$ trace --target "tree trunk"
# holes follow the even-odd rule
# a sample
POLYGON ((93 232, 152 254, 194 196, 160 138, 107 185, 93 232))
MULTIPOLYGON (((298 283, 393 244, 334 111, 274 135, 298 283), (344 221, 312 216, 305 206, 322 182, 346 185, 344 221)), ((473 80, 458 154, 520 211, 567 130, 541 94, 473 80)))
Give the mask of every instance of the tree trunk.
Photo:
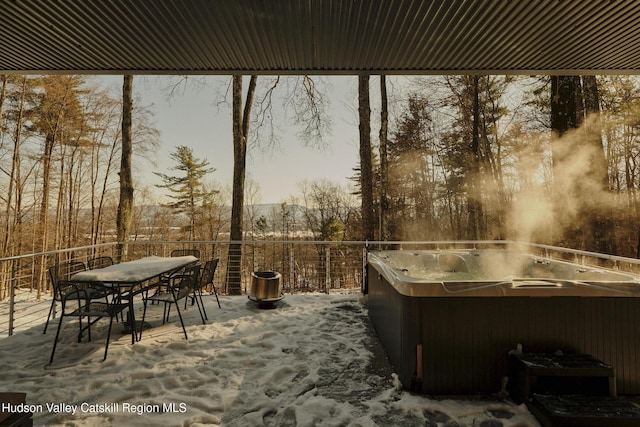
MULTIPOLYGON (((21 155, 22 135, 25 117, 25 106, 27 95, 27 79, 24 75, 20 80, 21 85, 16 116, 14 136, 14 144, 6 198, 4 240, 2 241, 1 256, 11 256, 20 254, 23 237, 21 228, 22 222, 22 190, 21 167, 21 155)), ((0 299, 5 299, 9 290, 10 282, 0 282, 0 299)), ((19 259, 16 264, 4 263, 8 266, 11 265, 15 268, 19 268, 19 259)))
MULTIPOLYGON (((8 292, 10 284, 10 263, 6 262, 0 266, 0 277, 8 278, 4 280, 0 280, 0 299, 4 299, 8 292)), ((6 90, 8 79, 8 75, 2 75, 2 86, 0 92, 0 123, 4 123, 3 114, 3 108, 6 95, 6 90)), ((2 232, 7 239, 7 229, 9 222, 8 214, 5 214, 2 224, 2 232)), ((0 245, 0 256, 6 256, 6 243, 4 239, 0 245)), ((10 212, 9 199, 7 201, 6 212, 10 212)), ((2 140, 2 127, 0 127, 0 140, 2 140)), ((9 195, 7 193, 7 200, 9 195)))
POLYGON ((129 238, 131 221, 133 210, 133 200, 134 192, 132 176, 132 110, 133 106, 132 95, 132 89, 133 75, 124 75, 123 83, 122 138, 122 143, 120 173, 120 196, 117 214, 117 238, 120 248, 117 255, 119 261, 126 257, 127 246, 127 242, 129 238))
POLYGON ((600 116, 600 102, 597 83, 596 76, 584 76, 584 88, 585 106, 587 117, 587 142, 594 148, 593 167, 594 175, 597 180, 601 182, 601 188, 606 191, 609 187, 608 166, 602 138, 602 128, 600 116))
POLYGON ((386 217, 389 204, 387 197, 388 185, 388 148, 387 144, 388 138, 388 103, 386 83, 386 76, 380 75, 381 104, 379 142, 380 164, 380 190, 379 217, 380 219, 378 240, 385 240, 387 236, 387 221, 386 217))
POLYGON ((575 82, 572 76, 551 76, 551 89, 552 93, 551 100, 551 127, 553 135, 552 140, 552 161, 555 166, 561 159, 558 150, 558 139, 571 129, 575 129, 577 125, 577 115, 575 98, 576 94, 575 82))
POLYGON ((563 166, 569 162, 572 150, 563 149, 562 145, 568 142, 561 139, 567 132, 577 127, 577 121, 576 101, 577 91, 574 76, 551 76, 551 143, 553 179, 553 191, 552 195, 555 223, 560 229, 556 231, 551 243, 571 246, 575 246, 576 237, 579 233, 573 222, 567 223, 564 217, 564 203, 567 198, 574 198, 575 194, 567 194, 567 183, 562 182, 563 166))
POLYGON ((39 222, 41 229, 41 236, 42 240, 41 247, 41 251, 47 251, 49 242, 48 241, 49 231, 48 222, 51 185, 51 176, 52 156, 64 109, 61 105, 55 117, 55 121, 45 136, 43 152, 42 191, 42 197, 39 215, 39 222))
POLYGON ((616 250, 613 219, 611 209, 611 200, 607 197, 609 184, 608 167, 602 137, 598 88, 595 76, 584 76, 582 82, 578 76, 553 76, 552 80, 551 121, 553 135, 551 143, 553 157, 555 222, 563 226, 561 233, 563 239, 562 244, 592 251, 614 254, 616 250), (582 177, 569 179, 563 177, 565 168, 579 157, 585 158, 584 171, 582 177), (561 212, 565 200, 572 200, 576 207, 575 217, 564 218, 561 212), (575 141, 560 139, 569 131, 581 125, 582 130, 575 141), (561 144, 575 144, 565 148, 561 144))
POLYGON ((370 134, 371 130, 370 115, 371 114, 369 92, 369 75, 361 75, 358 80, 359 116, 360 159, 361 214, 362 216, 363 240, 374 240, 375 222, 373 204, 373 178, 372 157, 371 138, 370 134))
POLYGON ((615 224, 613 217, 613 206, 609 188, 608 164, 602 137, 602 126, 600 118, 600 102, 597 81, 595 76, 583 76, 583 83, 584 104, 586 112, 585 131, 587 149, 592 153, 588 170, 594 183, 606 198, 605 201, 595 199, 595 203, 589 203, 587 215, 590 220, 590 241, 587 242, 586 249, 593 251, 611 254, 616 254, 615 224))
POLYGON ((17 225, 20 214, 20 201, 18 200, 20 181, 20 150, 22 142, 22 135, 27 84, 27 79, 24 75, 21 79, 21 86, 18 100, 19 104, 16 113, 14 139, 14 145, 6 199, 5 216, 6 223, 4 233, 4 239, 2 243, 2 256, 6 257, 16 255, 16 242, 18 242, 23 238, 18 234, 17 225))
POLYGON ((242 109, 242 75, 233 75, 233 109, 232 113, 233 125, 234 165, 232 200, 232 214, 230 228, 230 238, 231 242, 229 246, 227 269, 227 290, 230 295, 240 295, 242 291, 241 274, 243 227, 244 189, 246 166, 246 154, 251 110, 257 79, 256 75, 251 76, 244 109, 242 109))
MULTIPOLYGON (((0 90, 0 123, 4 123, 3 116, 3 108, 6 96, 6 89, 8 81, 8 75, 2 75, 0 78, 1 85, 0 90)), ((2 133, 2 129, 0 127, 0 138, 2 133)))
POLYGON ((112 168, 114 165, 114 161, 116 150, 115 140, 110 149, 107 164, 102 182, 101 192, 98 204, 95 218, 94 237, 93 243, 95 244, 99 243, 102 233, 103 213, 105 206, 106 199, 109 182, 109 177, 111 176, 112 168))
POLYGON ((472 89, 473 93, 472 122, 472 136, 470 150, 470 176, 468 180, 469 184, 468 205, 469 226, 468 227, 469 239, 475 240, 484 238, 483 227, 483 210, 481 197, 480 178, 480 155, 479 126, 480 116, 479 93, 479 76, 475 75, 473 78, 473 85, 472 89))
MULTIPOLYGON (((44 252, 48 249, 49 241, 49 209, 51 186, 51 173, 52 157, 55 140, 55 132, 50 132, 45 137, 42 164, 42 197, 39 215, 39 223, 41 239, 40 251, 44 252)), ((37 270, 38 268, 38 298, 40 298, 40 290, 44 281, 46 281, 45 275, 46 267, 45 263, 38 259, 37 270)))
POLYGON ((55 226, 54 229, 55 233, 52 245, 55 248, 59 248, 64 238, 63 234, 64 228, 64 222, 63 218, 64 212, 64 198, 66 183, 66 174, 65 161, 67 149, 66 150, 66 145, 59 144, 59 182, 56 203, 56 211, 54 221, 55 226))

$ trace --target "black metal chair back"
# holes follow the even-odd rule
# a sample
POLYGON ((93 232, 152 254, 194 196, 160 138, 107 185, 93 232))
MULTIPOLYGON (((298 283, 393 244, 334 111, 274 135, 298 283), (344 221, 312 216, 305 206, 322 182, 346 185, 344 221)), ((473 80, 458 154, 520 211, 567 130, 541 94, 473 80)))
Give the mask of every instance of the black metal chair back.
POLYGON ((68 281, 75 273, 86 270, 86 267, 84 263, 80 261, 68 261, 51 266, 48 270, 49 277, 53 290, 53 296, 50 308, 44 329, 43 334, 46 334, 47 329, 56 304, 62 301, 66 296, 66 292, 69 288, 68 281))
MULTIPOLYGON (((219 262, 218 258, 208 260, 205 264, 201 273, 199 290, 198 288, 199 297, 201 301, 203 309, 204 311, 204 304, 202 301, 202 289, 203 289, 209 286, 213 289, 219 308, 221 307, 217 291, 215 287, 214 281, 214 277, 217 266, 219 262)), ((205 311, 205 317, 208 321, 208 318, 205 311)))
POLYGON ((57 265, 57 273, 58 281, 68 281, 74 274, 82 271, 86 271, 86 266, 84 262, 78 261, 68 261, 57 265))
POLYGON ((88 260, 88 266, 89 270, 104 268, 110 266, 114 264, 113 258, 109 256, 101 256, 88 260))

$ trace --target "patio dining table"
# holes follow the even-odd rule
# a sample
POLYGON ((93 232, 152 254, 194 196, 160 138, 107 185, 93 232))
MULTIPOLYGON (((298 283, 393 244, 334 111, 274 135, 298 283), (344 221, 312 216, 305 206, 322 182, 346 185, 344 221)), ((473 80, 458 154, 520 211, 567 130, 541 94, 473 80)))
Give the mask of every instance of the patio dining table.
POLYGON ((99 283, 103 286, 113 288, 117 298, 128 300, 129 310, 129 322, 131 330, 132 344, 139 340, 138 329, 135 319, 133 300, 134 296, 147 291, 156 286, 160 278, 178 271, 194 263, 198 262, 198 258, 191 256, 169 257, 150 256, 143 258, 112 265, 104 268, 84 271, 77 273, 71 277, 70 281, 78 283, 99 283))

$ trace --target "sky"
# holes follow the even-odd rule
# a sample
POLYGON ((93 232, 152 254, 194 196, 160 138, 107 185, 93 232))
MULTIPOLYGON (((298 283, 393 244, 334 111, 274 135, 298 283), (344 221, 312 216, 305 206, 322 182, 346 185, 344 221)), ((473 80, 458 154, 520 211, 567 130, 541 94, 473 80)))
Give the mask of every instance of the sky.
MULTIPOLYGON (((354 174, 352 169, 358 166, 357 81, 356 76, 324 78, 331 83, 329 95, 330 103, 328 110, 333 129, 326 141, 327 149, 307 148, 298 139, 295 127, 282 116, 276 118, 276 123, 284 132, 280 134, 280 144, 275 150, 265 151, 254 147, 248 150, 247 167, 248 177, 258 184, 261 196, 257 202, 264 203, 278 203, 289 200, 292 195, 300 195, 299 184, 302 180, 313 181, 323 179, 345 186, 351 186, 348 178, 354 174)), ((229 105, 217 106, 220 91, 225 89, 230 80, 230 76, 193 76, 192 80, 203 79, 207 81, 207 85, 185 84, 170 97, 165 93, 172 76, 135 76, 133 86, 134 96, 138 96, 142 104, 151 106, 155 116, 155 126, 160 132, 160 146, 153 160, 158 168, 153 170, 172 175, 171 167, 175 165, 169 156, 179 144, 191 147, 197 158, 208 160, 211 167, 217 169, 208 178, 230 192, 233 174, 233 154, 231 120, 231 110, 229 105)), ((133 175, 161 195, 162 191, 152 186, 161 183, 161 179, 152 174, 152 168, 142 167, 140 176, 133 175)), ((121 90, 122 76, 99 76, 107 86, 113 87, 115 91, 121 90)))
MULTIPOLYGON (((274 310, 261 310, 244 296, 220 296, 220 309, 214 295, 204 295, 204 302, 209 320, 203 325, 196 307, 189 305, 187 311, 181 309, 188 335, 186 341, 173 307, 169 323, 162 325, 162 305, 149 306, 146 319, 153 327, 144 331, 140 341, 132 345, 130 336, 122 333, 122 324, 114 324, 107 360, 102 362, 108 322, 105 318, 92 326, 92 341, 77 343, 77 322, 64 319, 53 365, 47 365, 58 321, 44 335, 42 331, 50 302, 19 302, 15 312, 21 323, 27 315, 32 320, 10 337, 0 338, 0 369, 3 373, 2 383, 5 390, 26 393, 26 402, 34 411, 34 425, 59 426, 218 426, 234 427, 273 426, 327 427, 332 426, 473 426, 540 427, 525 406, 497 396, 445 398, 414 394, 402 388, 372 329, 365 297, 359 295, 307 294, 285 295, 274 310)), ((136 316, 141 316, 142 302, 136 301, 136 316)), ((6 316, 8 305, 1 304, 0 316, 6 316)))

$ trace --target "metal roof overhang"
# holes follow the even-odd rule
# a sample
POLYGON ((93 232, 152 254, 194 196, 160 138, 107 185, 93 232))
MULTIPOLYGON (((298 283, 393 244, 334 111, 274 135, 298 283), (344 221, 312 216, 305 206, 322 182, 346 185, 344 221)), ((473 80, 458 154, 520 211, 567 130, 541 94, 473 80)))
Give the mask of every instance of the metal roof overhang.
POLYGON ((56 0, 0 0, 0 73, 193 74, 473 74, 635 74, 640 72, 640 1, 630 0, 56 0))

